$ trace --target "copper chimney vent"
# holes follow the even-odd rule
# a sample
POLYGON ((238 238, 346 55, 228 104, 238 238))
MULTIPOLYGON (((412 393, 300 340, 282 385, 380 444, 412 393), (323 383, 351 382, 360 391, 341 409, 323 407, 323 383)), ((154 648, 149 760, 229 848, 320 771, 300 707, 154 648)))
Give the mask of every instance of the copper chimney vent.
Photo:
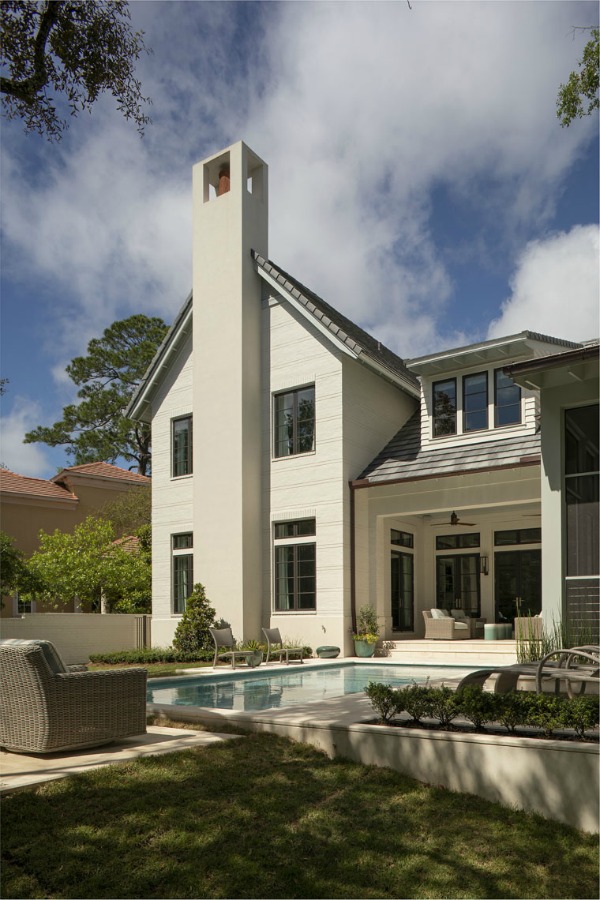
POLYGON ((229 164, 224 164, 219 171, 219 176, 217 192, 217 196, 220 196, 230 191, 230 168, 229 164))

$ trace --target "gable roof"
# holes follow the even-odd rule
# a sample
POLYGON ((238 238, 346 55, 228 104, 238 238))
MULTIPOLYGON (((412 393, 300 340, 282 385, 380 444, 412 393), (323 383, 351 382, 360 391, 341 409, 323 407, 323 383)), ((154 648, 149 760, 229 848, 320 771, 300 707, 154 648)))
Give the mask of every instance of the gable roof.
POLYGON ((64 487, 49 480, 24 476, 0 467, 0 492, 6 496, 6 500, 10 499, 10 495, 23 498, 27 497, 48 499, 57 501, 79 503, 76 495, 64 487))
POLYGON ((62 469, 62 470, 50 480, 57 484, 62 484, 66 482, 71 478, 84 477, 91 477, 106 480, 127 482, 131 484, 149 485, 152 481, 149 477, 130 471, 118 466, 104 462, 92 462, 62 469))
POLYGON ((363 329, 357 325, 288 273, 254 251, 251 252, 259 273, 270 284, 323 331, 349 352, 352 356, 398 384, 414 396, 419 396, 419 384, 417 379, 408 369, 403 360, 363 329))
POLYGON ((150 407, 153 390, 160 381, 161 376, 170 365, 175 355, 192 330, 193 294, 190 292, 150 363, 143 378, 134 393, 125 411, 126 416, 135 420, 151 422, 150 407))
POLYGON ((371 463, 365 469, 353 485, 364 486, 392 481, 397 482, 474 472, 481 470, 536 464, 540 464, 540 435, 536 434, 510 438, 497 438, 471 445, 467 449, 464 445, 445 448, 423 449, 421 445, 421 411, 417 410, 371 463))

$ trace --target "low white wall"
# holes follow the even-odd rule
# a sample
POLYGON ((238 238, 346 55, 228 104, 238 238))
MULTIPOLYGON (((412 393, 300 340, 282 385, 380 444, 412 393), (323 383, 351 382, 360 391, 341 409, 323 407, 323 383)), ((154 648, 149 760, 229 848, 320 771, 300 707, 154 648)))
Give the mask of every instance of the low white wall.
POLYGON ((150 616, 115 614, 50 613, 41 614, 34 613, 18 618, 0 619, 0 638, 43 639, 51 641, 67 665, 85 663, 89 660, 90 654, 137 648, 150 645, 150 616))

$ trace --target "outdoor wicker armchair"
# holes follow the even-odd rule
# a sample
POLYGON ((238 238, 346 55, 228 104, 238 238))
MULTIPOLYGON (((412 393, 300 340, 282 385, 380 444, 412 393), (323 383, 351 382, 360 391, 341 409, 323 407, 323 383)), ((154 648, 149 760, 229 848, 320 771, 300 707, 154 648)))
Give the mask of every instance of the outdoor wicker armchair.
POLYGON ((86 671, 79 667, 66 667, 50 641, 0 641, 0 745, 13 752, 46 753, 96 746, 121 738, 146 732, 146 669, 137 668, 102 671, 86 671))

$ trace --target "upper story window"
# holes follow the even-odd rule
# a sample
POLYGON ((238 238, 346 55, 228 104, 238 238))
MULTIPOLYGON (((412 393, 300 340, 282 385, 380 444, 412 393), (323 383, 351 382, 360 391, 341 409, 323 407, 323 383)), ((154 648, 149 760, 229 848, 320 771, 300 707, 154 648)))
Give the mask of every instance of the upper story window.
POLYGON ((521 388, 512 381, 500 368, 494 371, 495 385, 495 419, 494 423, 495 427, 500 427, 508 425, 517 424, 521 423, 521 388))
POLYGON ((178 477, 191 474, 193 470, 192 441, 192 416, 187 416, 172 420, 172 477, 178 477))
POLYGON ((487 371, 463 376, 463 432, 467 432, 488 429, 488 390, 487 371))
POLYGON ((274 456, 277 458, 311 452, 315 449, 315 385, 304 387, 274 395, 274 456))
POLYGON ((395 529, 391 529, 390 534, 390 543, 396 546, 400 546, 408 548, 414 548, 414 534, 395 529))
POLYGON ((456 434, 457 404, 456 378, 451 378, 446 380, 433 383, 433 433, 434 437, 456 434))

